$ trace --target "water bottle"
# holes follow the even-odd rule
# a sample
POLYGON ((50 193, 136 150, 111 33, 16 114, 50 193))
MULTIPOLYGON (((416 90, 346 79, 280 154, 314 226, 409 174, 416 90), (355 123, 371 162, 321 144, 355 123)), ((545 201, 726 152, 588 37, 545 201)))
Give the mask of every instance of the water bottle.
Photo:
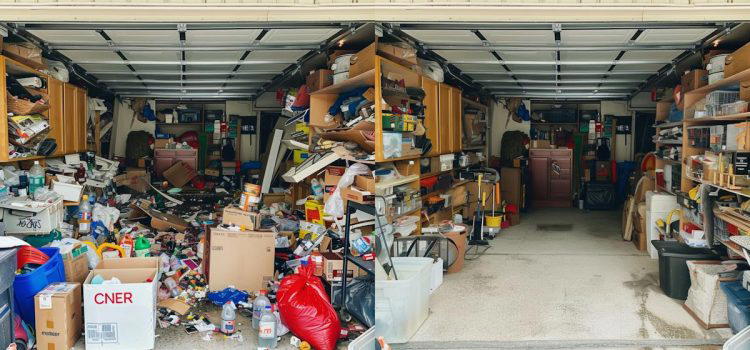
POLYGON ((37 189, 44 187, 45 181, 45 172, 44 168, 40 165, 39 161, 34 161, 34 165, 31 168, 29 172, 29 196, 33 198, 35 193, 37 189))
POLYGON ((223 306, 222 314, 221 315, 222 319, 221 326, 221 332, 225 334, 234 334, 236 331, 235 323, 236 317, 235 307, 232 301, 227 301, 223 306))
POLYGON ((253 302, 252 325, 253 329, 259 330, 259 323, 264 310, 266 306, 271 305, 270 301, 267 297, 267 290, 260 290, 259 294, 253 302))
POLYGON ((276 318, 272 311, 272 305, 266 305, 261 316, 259 323, 259 337, 258 342, 259 348, 266 349, 275 349, 277 345, 276 326, 276 318))
POLYGON ((84 235, 90 232, 91 228, 92 214, 92 209, 88 199, 88 195, 83 195, 80 203, 79 212, 79 233, 84 235))

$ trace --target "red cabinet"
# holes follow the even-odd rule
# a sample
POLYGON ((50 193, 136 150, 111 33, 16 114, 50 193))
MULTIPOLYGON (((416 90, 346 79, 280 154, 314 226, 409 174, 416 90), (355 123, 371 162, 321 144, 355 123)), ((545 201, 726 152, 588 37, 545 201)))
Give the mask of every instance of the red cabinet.
POLYGON ((572 150, 566 149, 532 149, 530 152, 530 161, 532 202, 531 204, 536 207, 570 207, 572 200, 572 150))

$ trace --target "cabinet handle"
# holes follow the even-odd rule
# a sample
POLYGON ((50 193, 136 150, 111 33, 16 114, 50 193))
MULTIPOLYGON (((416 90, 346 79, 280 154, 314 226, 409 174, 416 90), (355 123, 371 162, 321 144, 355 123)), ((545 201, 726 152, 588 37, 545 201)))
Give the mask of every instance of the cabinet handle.
POLYGON ((559 176, 561 173, 561 168, 557 162, 555 161, 554 160, 551 164, 551 167, 552 171, 554 174, 559 176))

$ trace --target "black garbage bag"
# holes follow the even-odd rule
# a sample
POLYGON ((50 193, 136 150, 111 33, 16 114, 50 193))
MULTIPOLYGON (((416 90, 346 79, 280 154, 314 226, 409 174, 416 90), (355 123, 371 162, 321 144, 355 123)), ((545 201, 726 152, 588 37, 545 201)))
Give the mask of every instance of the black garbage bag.
POLYGON ((353 279, 351 283, 347 285, 347 292, 345 308, 355 318, 363 323, 368 327, 374 326, 375 322, 375 282, 373 276, 368 275, 353 279))

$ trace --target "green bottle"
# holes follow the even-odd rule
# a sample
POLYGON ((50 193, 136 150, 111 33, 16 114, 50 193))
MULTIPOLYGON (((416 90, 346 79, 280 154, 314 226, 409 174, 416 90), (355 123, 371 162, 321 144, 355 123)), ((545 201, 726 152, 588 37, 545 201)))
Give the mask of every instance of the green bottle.
POLYGON ((150 243, 148 239, 142 235, 140 235, 136 238, 134 246, 135 254, 136 257, 146 257, 150 256, 150 247, 151 247, 150 243))

